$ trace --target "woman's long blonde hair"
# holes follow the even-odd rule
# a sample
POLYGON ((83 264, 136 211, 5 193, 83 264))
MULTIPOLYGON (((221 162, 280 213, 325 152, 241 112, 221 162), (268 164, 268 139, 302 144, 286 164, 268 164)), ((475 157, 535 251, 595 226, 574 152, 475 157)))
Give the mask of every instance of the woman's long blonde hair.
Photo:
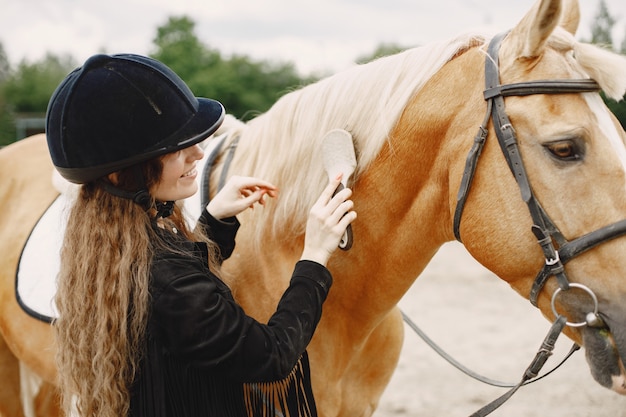
MULTIPOLYGON (((57 348, 57 359, 64 411, 68 414, 73 410, 83 417, 122 417, 128 415, 130 402, 130 385, 137 375, 142 356, 149 308, 149 278, 153 252, 158 246, 159 238, 155 231, 154 210, 146 211, 135 202, 108 194, 97 181, 82 186, 70 213, 61 255, 61 262, 56 299, 59 317, 54 323, 57 348)), ((166 222, 168 227, 174 228, 190 239, 208 241, 200 230, 193 234, 186 225, 180 210, 177 206, 166 222)), ((157 159, 143 165, 143 170, 149 190, 155 183, 162 171, 161 161, 157 159)), ((119 188, 125 188, 131 175, 122 171, 119 176, 119 188)), ((216 262, 210 255, 212 271, 216 271, 216 262)))

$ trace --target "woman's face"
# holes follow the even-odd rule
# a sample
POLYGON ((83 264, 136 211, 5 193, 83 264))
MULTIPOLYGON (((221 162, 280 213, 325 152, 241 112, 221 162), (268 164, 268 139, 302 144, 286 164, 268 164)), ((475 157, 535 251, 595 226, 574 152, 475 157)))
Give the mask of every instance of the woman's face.
POLYGON ((203 150, 197 145, 192 146, 172 153, 167 154, 162 157, 163 170, 160 180, 155 186, 151 192, 154 198, 159 201, 175 201, 190 197, 197 192, 198 186, 196 180, 197 175, 196 164, 204 155, 203 150))

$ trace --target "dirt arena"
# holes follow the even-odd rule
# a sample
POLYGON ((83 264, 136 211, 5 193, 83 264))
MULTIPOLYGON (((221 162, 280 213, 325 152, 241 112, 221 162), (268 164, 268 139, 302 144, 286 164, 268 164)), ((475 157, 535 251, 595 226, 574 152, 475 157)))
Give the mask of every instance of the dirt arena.
MULTIPOLYGON (((534 356, 551 324, 533 306, 473 259, 459 243, 445 244, 400 303, 401 309, 432 339, 457 360, 474 371, 495 380, 510 382, 517 382, 534 356)), ((469 416, 483 406, 504 393, 508 389, 489 386, 474 380, 459 371, 439 356, 405 324, 405 342, 398 367, 380 402, 376 417, 420 416, 433 417, 458 417, 469 416)), ((559 369, 544 379, 521 388, 511 399, 489 416, 498 417, 626 417, 626 398, 602 387, 593 380, 581 348, 559 369)), ((550 370, 570 349, 572 341, 564 336, 560 336, 554 354, 543 367, 550 370)))

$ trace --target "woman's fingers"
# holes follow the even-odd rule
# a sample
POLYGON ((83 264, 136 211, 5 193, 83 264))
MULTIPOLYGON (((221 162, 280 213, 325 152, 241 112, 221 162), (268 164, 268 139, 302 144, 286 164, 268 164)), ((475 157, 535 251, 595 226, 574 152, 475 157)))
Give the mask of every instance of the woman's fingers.
POLYGON ((344 188, 332 197, 332 190, 330 200, 325 203, 324 204, 320 198, 319 204, 320 202, 319 208, 324 211, 324 215, 328 217, 331 222, 336 223, 353 207, 353 202, 349 199, 352 194, 352 189, 344 188))
POLYGON ((252 177, 232 176, 209 204, 208 208, 210 213, 215 217, 219 219, 233 216, 238 214, 247 208, 253 208, 254 204, 258 202, 263 206, 265 203, 264 196, 276 197, 278 193, 278 189, 272 184, 266 181, 252 177))
POLYGON ((331 253, 336 250, 343 235, 349 224, 356 219, 356 213, 353 209, 354 203, 350 198, 352 194, 352 190, 345 188, 334 194, 340 184, 341 174, 338 177, 330 181, 310 211, 305 234, 305 245, 301 259, 310 259, 325 265, 331 253))

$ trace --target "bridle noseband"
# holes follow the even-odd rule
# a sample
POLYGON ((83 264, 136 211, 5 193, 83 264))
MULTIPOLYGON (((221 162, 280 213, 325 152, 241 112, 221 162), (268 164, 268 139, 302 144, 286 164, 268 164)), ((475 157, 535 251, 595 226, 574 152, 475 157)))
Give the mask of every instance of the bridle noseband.
POLYGON ((487 102, 487 111, 468 155, 458 194, 452 229, 456 238, 460 242, 460 224, 463 211, 481 152, 488 134, 488 122, 492 120, 500 147, 520 190, 522 199, 527 204, 533 223, 531 229, 544 253, 545 264, 536 277, 529 295, 530 302, 537 307, 538 297, 549 277, 555 276, 559 286, 552 296, 552 309, 556 318, 537 355, 526 371, 520 383, 502 396, 473 414, 472 416, 485 416, 497 408, 515 393, 517 389, 535 377, 553 350, 556 339, 566 325, 574 327, 586 326, 597 327, 606 327, 602 320, 598 315, 598 301, 592 290, 581 284, 569 282, 564 266, 569 260, 598 245, 626 234, 626 219, 601 228, 570 241, 566 239, 542 207, 533 192, 519 149, 515 131, 506 113, 504 98, 511 96, 523 96, 539 94, 558 94, 596 92, 601 89, 593 79, 540 80, 500 85, 498 66, 498 53, 502 41, 507 33, 501 33, 491 40, 485 62, 485 83, 484 98, 487 102), (584 321, 575 323, 567 322, 565 318, 557 313, 554 302, 560 293, 571 288, 577 288, 588 293, 594 304, 593 311, 588 313, 584 321))

